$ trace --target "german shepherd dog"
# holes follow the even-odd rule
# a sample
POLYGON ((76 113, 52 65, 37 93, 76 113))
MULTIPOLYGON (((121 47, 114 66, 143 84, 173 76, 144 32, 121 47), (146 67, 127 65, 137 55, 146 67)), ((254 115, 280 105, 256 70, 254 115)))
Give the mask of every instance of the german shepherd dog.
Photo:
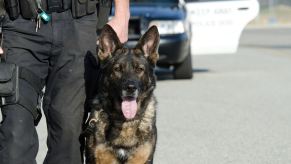
POLYGON ((158 57, 159 34, 156 26, 152 26, 140 39, 135 48, 129 49, 123 46, 120 42, 115 32, 109 25, 105 25, 101 32, 99 39, 99 47, 98 56, 101 63, 101 73, 98 85, 99 89, 98 94, 94 101, 89 119, 89 125, 96 127, 93 132, 86 139, 86 152, 87 164, 148 164, 153 163, 153 156, 157 139, 156 118, 156 99, 153 94, 156 84, 156 78, 154 74, 154 70, 158 57))

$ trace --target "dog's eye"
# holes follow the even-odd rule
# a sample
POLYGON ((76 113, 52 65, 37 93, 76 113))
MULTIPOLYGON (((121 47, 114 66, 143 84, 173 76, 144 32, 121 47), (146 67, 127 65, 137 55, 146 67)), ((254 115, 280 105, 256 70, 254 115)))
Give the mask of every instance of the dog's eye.
POLYGON ((144 67, 140 66, 136 67, 136 72, 139 73, 143 72, 144 71, 144 67))
POLYGON ((115 65, 113 68, 114 71, 116 72, 120 72, 121 71, 121 67, 119 65, 115 65))

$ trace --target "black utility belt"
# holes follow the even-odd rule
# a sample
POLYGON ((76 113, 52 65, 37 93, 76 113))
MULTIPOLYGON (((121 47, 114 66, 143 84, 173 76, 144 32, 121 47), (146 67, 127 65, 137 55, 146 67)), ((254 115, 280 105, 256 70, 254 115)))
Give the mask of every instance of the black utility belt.
POLYGON ((20 14, 23 18, 28 19, 32 19, 37 18, 40 12, 40 10, 48 13, 57 12, 62 12, 71 9, 73 17, 75 18, 79 18, 83 16, 93 14, 96 10, 96 5, 98 1, 99 0, 4 0, 5 2, 5 6, 11 20, 13 20, 17 19, 20 14))

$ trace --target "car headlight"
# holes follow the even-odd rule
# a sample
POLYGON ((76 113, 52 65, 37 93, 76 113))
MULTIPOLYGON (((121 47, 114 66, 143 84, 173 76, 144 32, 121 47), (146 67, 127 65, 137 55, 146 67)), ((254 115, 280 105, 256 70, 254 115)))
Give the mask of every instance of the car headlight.
POLYGON ((151 21, 149 25, 151 28, 151 26, 156 25, 159 31, 160 35, 169 34, 180 34, 185 32, 185 29, 184 22, 180 20, 169 20, 165 21, 151 21))

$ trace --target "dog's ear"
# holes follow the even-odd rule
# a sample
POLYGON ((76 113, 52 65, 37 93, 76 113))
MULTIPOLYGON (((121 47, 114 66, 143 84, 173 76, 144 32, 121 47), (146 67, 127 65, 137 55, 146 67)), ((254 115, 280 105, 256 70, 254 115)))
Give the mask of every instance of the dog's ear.
POLYGON ((122 45, 116 33, 112 27, 110 25, 106 24, 102 29, 101 34, 100 32, 99 43, 99 50, 98 55, 100 60, 103 60, 107 58, 112 56, 112 53, 114 53, 116 49, 117 49, 122 46, 122 45))
POLYGON ((158 52, 159 42, 160 38, 158 30, 156 26, 152 26, 141 38, 136 46, 136 48, 142 50, 145 56, 152 64, 156 64, 157 61, 159 57, 158 52))

